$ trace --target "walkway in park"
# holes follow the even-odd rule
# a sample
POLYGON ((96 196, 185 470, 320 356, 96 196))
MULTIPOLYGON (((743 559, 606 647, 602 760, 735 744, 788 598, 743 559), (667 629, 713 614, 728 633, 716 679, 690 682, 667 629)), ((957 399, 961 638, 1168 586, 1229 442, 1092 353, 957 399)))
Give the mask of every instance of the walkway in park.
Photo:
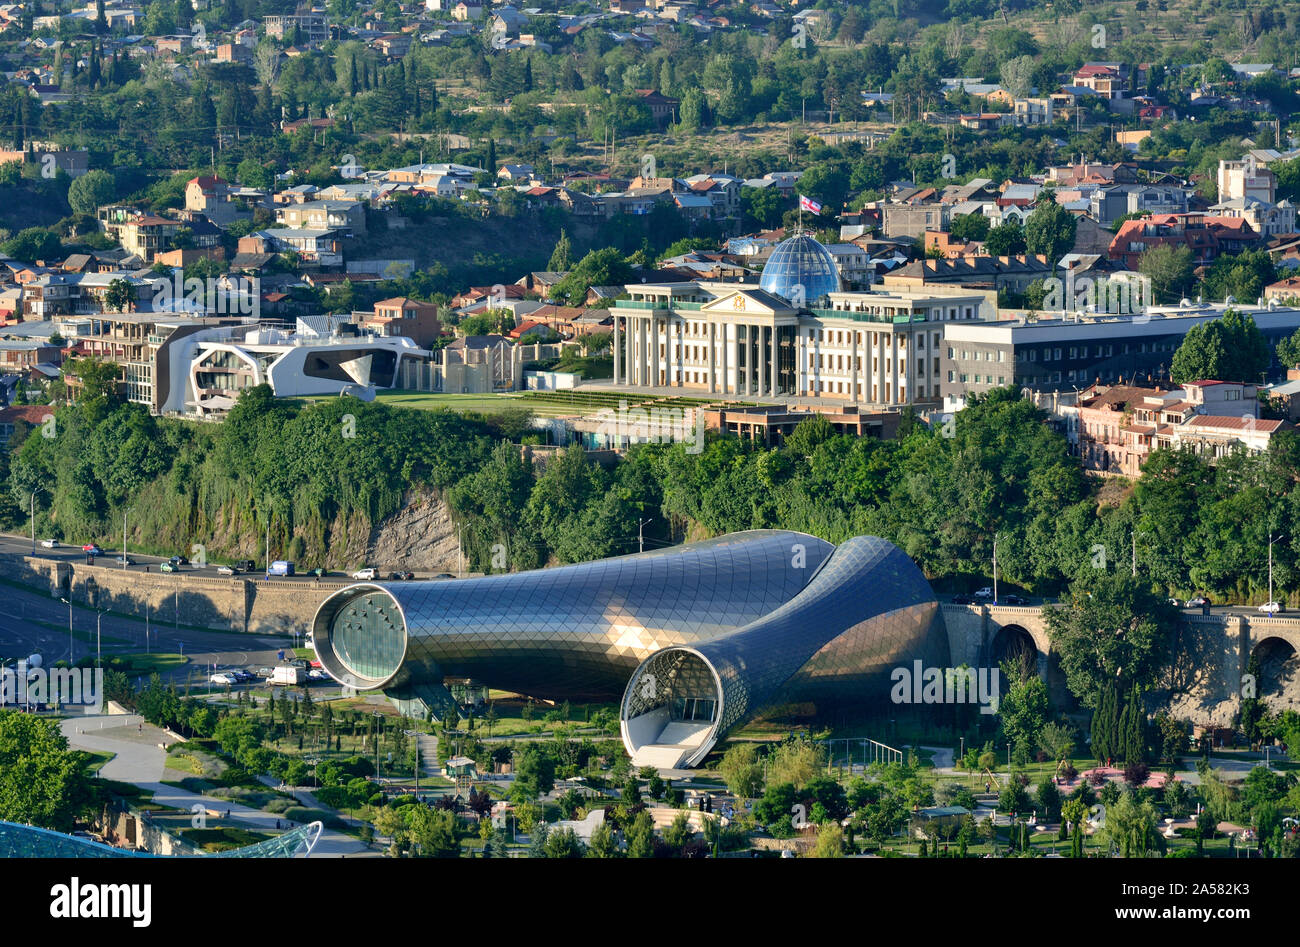
MULTIPOLYGON (((299 824, 279 815, 229 801, 163 784, 164 777, 179 782, 184 774, 165 770, 166 752, 161 745, 177 742, 164 731, 144 721, 136 715, 72 717, 61 722, 61 729, 73 748, 113 753, 114 757, 100 771, 100 776, 134 784, 151 793, 153 803, 187 811, 197 803, 212 811, 229 812, 230 818, 252 829, 273 833, 290 829, 299 824)), ((312 857, 360 855, 368 851, 362 843, 345 834, 326 828, 312 851, 312 857)), ((314 798, 304 792, 312 807, 319 807, 314 798)))

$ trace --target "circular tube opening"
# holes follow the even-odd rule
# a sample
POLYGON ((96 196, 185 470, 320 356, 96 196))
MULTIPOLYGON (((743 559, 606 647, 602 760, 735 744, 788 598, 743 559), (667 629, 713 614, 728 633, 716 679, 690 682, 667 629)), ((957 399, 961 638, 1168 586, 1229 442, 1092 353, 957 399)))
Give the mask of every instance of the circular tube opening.
POLYGON ((620 726, 625 745, 635 765, 651 765, 663 769, 675 769, 698 762, 715 742, 723 708, 722 687, 715 670, 700 653, 691 648, 673 647, 658 652, 645 660, 630 679, 622 704, 620 726))
POLYGON ((314 639, 318 658, 326 671, 340 683, 360 689, 371 689, 383 686, 397 674, 405 657, 408 640, 405 616, 397 600, 382 586, 362 585, 342 590, 323 602, 314 620, 314 639))

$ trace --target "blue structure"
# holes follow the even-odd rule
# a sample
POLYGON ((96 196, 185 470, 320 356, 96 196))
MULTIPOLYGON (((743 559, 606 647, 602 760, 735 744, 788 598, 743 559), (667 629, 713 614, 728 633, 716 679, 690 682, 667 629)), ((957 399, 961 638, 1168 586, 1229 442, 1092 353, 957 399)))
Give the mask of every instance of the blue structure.
MULTIPOLYGON (((90 839, 32 826, 0 821, 0 858, 145 858, 160 857, 147 852, 115 847, 90 839)), ((213 858, 293 857, 297 855, 307 856, 318 840, 323 827, 321 822, 316 821, 295 828, 277 837, 237 849, 201 856, 213 858)))
POLYGON ((777 246, 762 270, 760 285, 762 289, 782 298, 796 307, 811 307, 826 294, 841 291, 841 283, 833 256, 822 244, 809 235, 801 234, 784 241, 777 246))

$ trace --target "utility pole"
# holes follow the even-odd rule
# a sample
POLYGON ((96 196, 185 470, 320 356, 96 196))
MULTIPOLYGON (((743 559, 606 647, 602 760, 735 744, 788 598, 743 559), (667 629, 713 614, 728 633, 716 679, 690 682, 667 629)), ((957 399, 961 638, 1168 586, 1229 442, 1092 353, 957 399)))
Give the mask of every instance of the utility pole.
POLYGON ((646 525, 653 521, 653 518, 649 518, 643 519, 639 518, 638 523, 638 530, 639 552, 644 552, 644 542, 643 531, 644 525, 646 525))
POLYGON ((32 544, 31 549, 33 557, 36 553, 36 544, 34 526, 34 505, 35 491, 31 491, 31 540, 32 544))

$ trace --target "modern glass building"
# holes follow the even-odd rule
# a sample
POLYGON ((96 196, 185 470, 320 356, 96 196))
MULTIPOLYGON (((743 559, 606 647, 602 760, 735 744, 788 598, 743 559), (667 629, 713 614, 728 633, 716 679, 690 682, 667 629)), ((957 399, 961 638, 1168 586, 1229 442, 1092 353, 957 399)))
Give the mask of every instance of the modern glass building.
POLYGON ((444 678, 465 678, 543 699, 612 700, 621 696, 629 676, 646 657, 667 646, 702 641, 730 632, 774 610, 797 595, 834 546, 808 534, 773 529, 732 534, 708 541, 575 565, 471 579, 356 584, 337 592, 320 605, 312 627, 317 655, 324 668, 339 682, 361 689, 382 688, 388 696, 436 711, 451 698, 443 685, 444 678))
POLYGON ((762 289, 791 303, 797 307, 810 307, 829 294, 841 291, 841 280, 832 254, 814 238, 806 234, 800 234, 779 243, 763 267, 760 283, 762 289))
POLYGON ((919 660, 928 668, 948 666, 948 641, 939 606, 923 574, 899 548, 878 537, 858 537, 839 545, 797 596, 776 610, 731 633, 692 645, 667 647, 644 661, 628 681, 620 713, 623 740, 635 764, 674 768, 698 765, 723 734, 769 707, 793 701, 812 701, 822 707, 846 704, 881 707, 888 704, 891 671, 919 660))
POLYGON ((443 681, 464 677, 482 685, 552 700, 622 699, 620 728, 633 763, 668 768, 696 765, 726 731, 776 703, 794 699, 856 704, 888 701, 888 671, 916 660, 946 667, 949 648, 940 609, 920 570, 895 546, 875 537, 859 537, 836 547, 805 533, 767 530, 732 534, 704 542, 564 567, 462 580, 357 584, 336 592, 317 610, 313 630, 318 659, 335 680, 360 689, 380 689, 411 711, 437 710, 452 700, 443 681))
MULTIPOLYGON (((90 839, 32 826, 0 821, 0 858, 106 858, 159 857, 147 852, 115 847, 90 839)), ((318 840, 322 830, 322 822, 316 821, 290 830, 277 837, 248 846, 201 857, 226 858, 276 857, 283 858, 308 855, 318 840)))

